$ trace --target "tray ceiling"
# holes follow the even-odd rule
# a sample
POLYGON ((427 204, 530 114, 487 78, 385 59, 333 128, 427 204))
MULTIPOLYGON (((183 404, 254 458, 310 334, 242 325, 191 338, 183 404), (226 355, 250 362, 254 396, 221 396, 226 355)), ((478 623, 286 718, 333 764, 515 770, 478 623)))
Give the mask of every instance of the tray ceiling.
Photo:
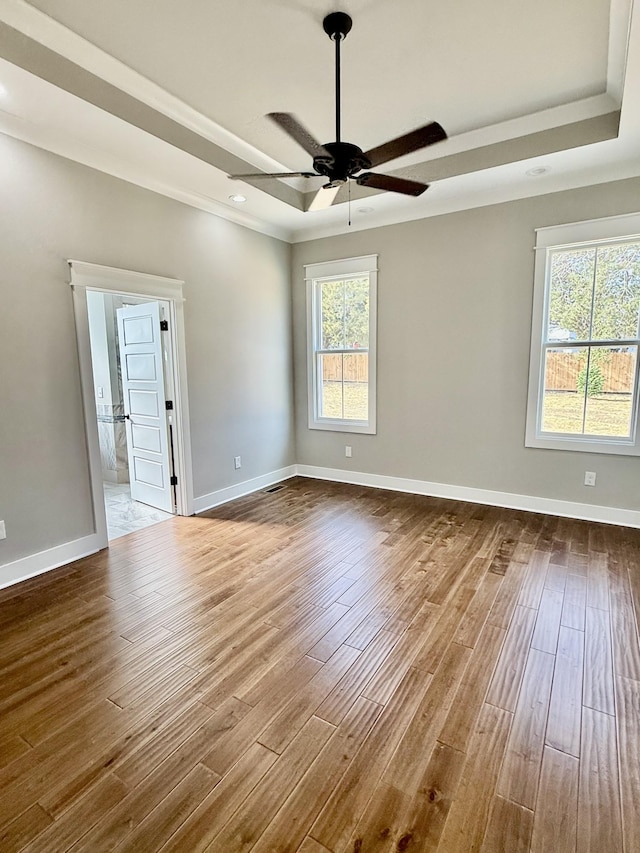
MULTIPOLYGON (((227 182, 227 171, 309 168, 309 157, 263 116, 270 111, 294 112, 322 142, 334 139, 333 46, 322 30, 322 18, 337 5, 313 0, 192 0, 178 5, 174 0, 112 0, 98 8, 85 0, 0 0, 0 82, 9 90, 10 102, 0 103, 0 130, 134 181, 137 162, 157 153, 158 174, 147 164, 147 176, 135 181, 223 214, 230 210, 229 194, 240 189, 249 199, 243 212, 229 215, 291 240, 344 229, 344 204, 318 213, 304 212, 321 178, 307 185, 277 181, 254 187, 227 182), (91 137, 92 114, 103 128, 100 141, 91 137), (37 108, 38 100, 56 104, 55 116, 37 108), (59 117, 63 113, 68 137, 66 152, 59 117)), ((343 137, 366 149, 435 118, 448 130, 449 141, 390 165, 386 171, 437 182, 419 200, 357 190, 353 199, 373 206, 373 216, 355 227, 430 215, 447 207, 484 203, 480 191, 510 186, 512 198, 527 193, 521 176, 541 162, 556 184, 545 175, 531 194, 558 188, 557 179, 564 174, 566 186, 587 182, 590 163, 594 182, 613 174, 639 174, 640 163, 622 137, 621 104, 627 109, 629 134, 636 125, 623 75, 638 38, 629 26, 631 0, 540 0, 536 5, 493 0, 447 4, 421 0, 345 0, 337 6, 352 15, 355 24, 343 47, 343 137)))

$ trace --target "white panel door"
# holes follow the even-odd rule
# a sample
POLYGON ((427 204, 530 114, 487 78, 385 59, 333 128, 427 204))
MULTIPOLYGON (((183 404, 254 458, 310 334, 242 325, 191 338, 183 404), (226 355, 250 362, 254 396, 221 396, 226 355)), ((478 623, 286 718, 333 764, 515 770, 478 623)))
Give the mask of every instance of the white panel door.
POLYGON ((132 499, 168 512, 173 512, 173 502, 164 388, 163 355, 160 326, 160 306, 156 301, 118 309, 117 314, 129 468, 132 499))

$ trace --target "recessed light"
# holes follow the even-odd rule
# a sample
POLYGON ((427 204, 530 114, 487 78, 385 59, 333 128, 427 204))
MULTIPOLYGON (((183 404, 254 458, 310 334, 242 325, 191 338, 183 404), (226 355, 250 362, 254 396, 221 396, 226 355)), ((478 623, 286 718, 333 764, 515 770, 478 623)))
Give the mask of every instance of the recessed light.
POLYGON ((0 97, 3 97, 8 94, 7 90, 0 82, 0 97))
POLYGON ((361 214, 368 214, 373 212, 374 211, 374 207, 362 207, 357 209, 357 212, 361 214))
POLYGON ((537 177, 547 173, 550 170, 546 167, 534 167, 534 168, 527 170, 525 174, 529 176, 537 177))
POLYGON ((247 201, 246 197, 240 194, 234 194, 229 196, 229 199, 235 203, 243 203, 247 201))

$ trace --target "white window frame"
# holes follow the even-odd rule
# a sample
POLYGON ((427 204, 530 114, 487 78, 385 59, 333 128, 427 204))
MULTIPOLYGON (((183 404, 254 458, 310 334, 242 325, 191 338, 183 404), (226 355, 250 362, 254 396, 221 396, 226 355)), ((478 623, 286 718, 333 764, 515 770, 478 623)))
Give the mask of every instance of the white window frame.
MULTIPOLYGON (((599 245, 640 240, 640 213, 630 214, 536 229, 533 313, 525 444, 528 447, 623 455, 640 455, 640 432, 638 421, 638 413, 640 386, 640 346, 636 363, 636 369, 630 438, 591 436, 542 432, 541 419, 544 388, 544 363, 545 323, 549 285, 550 261, 552 250, 595 247, 599 245)), ((619 344, 619 342, 596 341, 600 344, 619 344)))
MULTIPOLYGON (((308 397, 308 428, 354 433, 376 434, 376 341, 377 319, 377 255, 364 256, 315 264, 305 265, 305 273, 307 304, 307 353, 308 397), (361 348, 359 352, 368 352, 368 419, 360 420, 328 418, 319 416, 318 355, 324 352, 319 346, 318 325, 316 319, 318 310, 317 285, 327 281, 356 276, 369 276, 369 349, 361 348)), ((331 350, 336 353, 350 352, 353 350, 331 350)))

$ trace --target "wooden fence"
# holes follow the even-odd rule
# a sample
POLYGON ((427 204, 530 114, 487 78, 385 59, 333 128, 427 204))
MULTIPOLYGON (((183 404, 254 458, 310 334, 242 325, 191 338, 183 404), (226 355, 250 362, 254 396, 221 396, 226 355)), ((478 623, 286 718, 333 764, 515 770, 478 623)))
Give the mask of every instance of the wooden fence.
MULTIPOLYGON (((580 371, 586 364, 586 353, 584 358, 578 358, 575 354, 560 352, 549 352, 547 356, 546 371, 546 389, 554 391, 576 391, 580 371)), ((635 368, 635 359, 633 353, 623 352, 612 352, 600 361, 598 365, 603 377, 603 393, 628 393, 633 386, 633 376, 635 368)))
POLYGON ((323 355, 322 359, 323 381, 341 381, 343 378, 345 382, 368 382, 368 353, 360 353, 358 354, 345 354, 343 359, 343 354, 329 355, 323 355))
MULTIPOLYGON (((577 391, 578 376, 582 367, 586 362, 586 357, 582 359, 571 353, 557 352, 549 352, 547 358, 546 381, 547 390, 556 391, 577 391)), ((628 393, 633 385, 633 376, 635 368, 635 359, 633 353, 623 352, 611 352, 599 365, 604 380, 603 393, 628 393)), ((323 381, 368 382, 368 358, 366 353, 350 355, 323 355, 323 381)))

